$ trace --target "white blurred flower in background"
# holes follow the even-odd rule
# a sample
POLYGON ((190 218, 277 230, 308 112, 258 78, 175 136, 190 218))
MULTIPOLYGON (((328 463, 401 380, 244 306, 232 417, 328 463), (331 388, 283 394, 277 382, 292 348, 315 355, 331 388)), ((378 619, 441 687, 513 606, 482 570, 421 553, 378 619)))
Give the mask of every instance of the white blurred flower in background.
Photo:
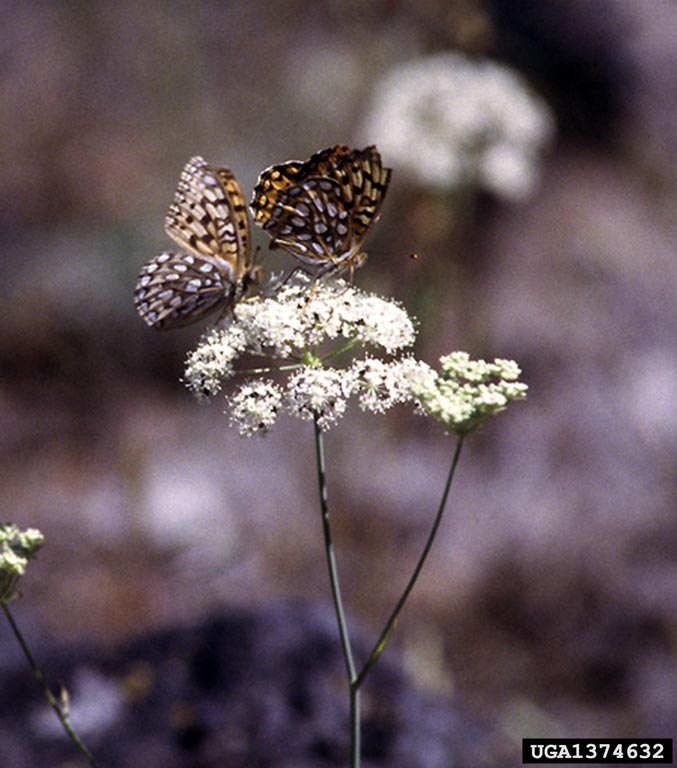
POLYGON ((370 142, 376 143, 388 162, 405 170, 421 183, 445 190, 477 186, 508 200, 524 199, 534 191, 538 182, 541 156, 555 134, 555 120, 547 104, 529 88, 524 78, 506 66, 488 60, 472 59, 457 53, 447 52, 405 63, 390 70, 377 85, 377 89, 363 124, 363 132, 370 142))

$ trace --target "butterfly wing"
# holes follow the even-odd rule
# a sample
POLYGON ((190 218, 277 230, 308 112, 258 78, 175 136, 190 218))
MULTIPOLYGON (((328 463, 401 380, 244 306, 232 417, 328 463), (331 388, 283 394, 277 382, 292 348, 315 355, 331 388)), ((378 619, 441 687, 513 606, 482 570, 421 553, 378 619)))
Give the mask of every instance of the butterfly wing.
POLYGON ((272 237, 271 248, 283 247, 303 262, 312 266, 338 264, 348 248, 351 240, 350 218, 343 203, 341 186, 335 180, 324 177, 310 177, 286 189, 278 191, 263 228, 272 237))
POLYGON ((219 261, 213 257, 199 254, 164 252, 147 262, 140 271, 134 295, 134 302, 138 312, 147 325, 156 329, 168 329, 188 325, 231 301, 235 291, 235 282, 232 268, 228 262, 219 261))
POLYGON ((192 323, 220 307, 234 304, 246 289, 255 271, 251 264, 248 215, 241 187, 230 170, 223 168, 213 168, 197 155, 189 161, 184 168, 172 203, 167 214, 165 225, 167 233, 188 252, 165 252, 150 260, 141 270, 136 286, 134 299, 138 312, 149 326, 160 329, 174 328, 192 323))
POLYGON ((344 145, 337 145, 317 152, 305 163, 295 161, 270 167, 262 172, 255 188, 251 207, 255 220, 272 237, 271 248, 283 247, 303 262, 326 269, 339 269, 357 262, 362 243, 379 212, 390 178, 390 170, 382 167, 380 155, 373 145, 363 150, 352 150, 344 145))
POLYGON ((377 217, 390 181, 391 169, 383 168, 380 154, 374 144, 362 150, 351 150, 347 145, 337 145, 317 152, 305 163, 294 161, 267 169, 273 173, 264 172, 261 177, 264 182, 264 186, 276 190, 285 189, 299 181, 314 176, 324 176, 335 180, 341 185, 344 204, 360 222, 355 229, 355 237, 361 237, 377 217))
POLYGON ((220 240, 221 248, 221 256, 234 265, 237 279, 241 279, 250 269, 252 265, 248 211, 246 201, 241 187, 231 170, 224 168, 219 168, 217 174, 221 185, 226 194, 226 199, 229 209, 229 220, 233 222, 235 231, 235 246, 234 250, 231 238, 231 229, 224 220, 222 228, 223 233, 220 240))
POLYGON ((166 217, 165 230, 182 247, 196 254, 218 256, 230 263, 238 276, 243 273, 244 267, 250 263, 249 228, 244 197, 240 186, 231 171, 224 168, 214 169, 197 155, 191 159, 183 169, 173 202, 166 217))
POLYGON ((326 176, 330 178, 337 178, 337 172, 343 162, 345 157, 351 153, 351 149, 345 145, 337 145, 315 152, 302 166, 303 174, 309 176, 326 176))
POLYGON ((279 193, 284 191, 295 184, 298 171, 304 165, 299 161, 288 161, 288 162, 272 166, 261 172, 254 189, 252 201, 250 207, 255 222, 264 227, 271 215, 273 207, 277 201, 279 193))
POLYGON ((390 181, 391 169, 382 167, 381 156, 374 145, 362 150, 353 150, 342 156, 336 172, 344 192, 345 204, 350 213, 354 241, 352 246, 358 251, 371 227, 377 219, 390 181))

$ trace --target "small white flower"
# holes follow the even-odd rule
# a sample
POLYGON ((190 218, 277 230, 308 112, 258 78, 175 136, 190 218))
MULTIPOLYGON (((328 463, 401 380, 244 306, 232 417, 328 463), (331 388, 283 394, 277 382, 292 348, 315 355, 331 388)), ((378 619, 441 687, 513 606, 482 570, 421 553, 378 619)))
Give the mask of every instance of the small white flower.
POLYGON ((237 306, 234 317, 229 318, 226 325, 205 335, 196 350, 188 356, 184 380, 193 391, 211 394, 219 390, 219 380, 230 378, 235 372, 234 364, 243 352, 275 359, 304 359, 309 352, 316 354, 321 346, 327 347, 335 340, 343 340, 340 349, 348 342, 379 347, 390 353, 411 345, 415 338, 414 324, 404 309, 396 302, 363 292, 339 279, 315 283, 306 275, 300 273, 271 297, 256 297, 237 306))
POLYGON ((479 382, 484 381, 492 372, 494 368, 491 364, 483 360, 471 360, 470 355, 466 352, 458 351, 449 354, 440 358, 441 367, 442 373, 449 377, 462 378, 470 381, 479 382))
POLYGON ((510 401, 526 398, 527 385, 516 380, 521 372, 515 361, 497 359, 490 363, 483 360, 471 360, 466 352, 456 352, 441 358, 441 373, 413 380, 412 393, 419 403, 419 412, 432 417, 443 424, 448 430, 461 434, 468 433, 489 417, 505 409, 510 401))
POLYGON ((308 420, 318 418, 318 426, 325 431, 345 413, 348 398, 352 394, 355 384, 354 375, 349 371, 323 368, 303 367, 292 374, 289 378, 286 401, 286 410, 292 415, 308 420))
POLYGON ((497 358, 494 360, 495 372, 501 378, 506 381, 516 381, 521 373, 521 369, 515 360, 497 358))
POLYGON ((375 347, 391 354, 411 345, 415 338, 414 322, 399 304, 361 291, 339 279, 316 282, 301 272, 279 288, 275 296, 254 298, 240 303, 224 325, 206 334, 196 349, 188 356, 184 379, 188 387, 199 397, 214 395, 220 388, 223 381, 235 375, 238 358, 244 354, 266 359, 266 366, 256 368, 259 373, 295 369, 286 382, 278 386, 268 382, 265 389, 253 389, 251 383, 244 386, 231 398, 231 421, 246 435, 267 431, 281 407, 301 419, 318 415, 322 428, 326 428, 342 415, 355 384, 355 372, 350 369, 337 371, 326 366, 330 358, 355 347, 375 347))
POLYGON ((282 401, 282 391, 275 383, 268 380, 261 379, 256 381, 249 381, 240 386, 237 392, 228 399, 231 424, 237 426, 241 435, 246 436, 266 433, 276 420, 282 401))
POLYGON ((375 347, 391 354, 409 347, 415 338, 414 323, 399 304, 363 292, 336 279, 318 283, 302 273, 280 287, 276 295, 241 302, 225 325, 206 334, 197 349, 189 355, 184 381, 199 397, 217 393, 223 380, 235 375, 237 360, 243 353, 267 359, 266 365, 249 371, 250 375, 276 372, 287 377, 276 383, 268 379, 248 380, 228 400, 231 421, 243 435, 266 434, 282 411, 304 420, 316 420, 321 429, 327 430, 345 413, 350 396, 356 394, 361 409, 379 414, 400 403, 414 401, 419 412, 432 416, 451 430, 465 434, 489 416, 504 409, 510 401, 525 397, 526 385, 517 381, 521 371, 514 361, 497 359, 493 363, 472 359, 464 351, 442 356, 440 373, 410 356, 384 360, 368 356, 355 358, 345 369, 330 368, 327 361, 356 347, 375 347))
POLYGON ((247 338, 242 327, 234 323, 223 330, 219 329, 213 329, 204 335, 198 347, 188 355, 184 376, 184 381, 197 397, 203 397, 216 394, 220 390, 222 381, 231 377, 235 370, 234 365, 236 361, 246 348, 247 338))
POLYGON ((39 530, 31 528, 22 531, 13 523, 0 524, 0 602, 6 602, 14 596, 17 583, 20 577, 24 575, 29 560, 33 559, 44 542, 44 536, 39 530))
POLYGON ((395 405, 412 399, 412 384, 435 374, 426 363, 418 361, 411 357, 406 357, 399 360, 385 361, 371 358, 356 361, 352 366, 356 376, 357 388, 361 409, 377 413, 383 413, 395 405))
POLYGON ((404 309, 395 300, 386 300, 378 296, 358 292, 353 288, 344 288, 337 301, 331 316, 327 322, 327 329, 332 328, 336 334, 346 338, 355 338, 364 344, 383 348, 386 352, 391 353, 410 346, 415 339, 415 331, 413 322, 404 309))
POLYGON ((304 298, 296 285, 283 287, 277 295, 272 297, 258 297, 238 307, 235 321, 246 336, 248 351, 255 354, 279 358, 287 358, 300 355, 307 345, 313 342, 313 319, 303 314, 304 298))

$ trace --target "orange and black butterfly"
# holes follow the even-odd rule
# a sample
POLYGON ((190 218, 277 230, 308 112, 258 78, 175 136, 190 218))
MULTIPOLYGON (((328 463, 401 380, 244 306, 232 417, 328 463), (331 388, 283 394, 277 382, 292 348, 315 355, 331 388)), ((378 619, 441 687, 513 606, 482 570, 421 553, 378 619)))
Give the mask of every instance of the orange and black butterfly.
POLYGON ((366 257, 362 247, 369 230, 377 218, 390 180, 391 170, 382 166, 381 157, 375 146, 356 151, 342 144, 317 152, 306 162, 293 161, 269 167, 260 174, 250 206, 254 219, 272 238, 271 248, 284 248, 305 265, 317 268, 317 277, 330 272, 352 271, 363 263, 366 257))
POLYGON ((169 329, 190 324, 219 308, 225 312, 233 308, 252 284, 260 282, 262 270, 252 264, 248 215, 242 189, 231 171, 225 168, 213 168, 197 155, 189 161, 184 168, 165 222, 166 232, 186 251, 161 253, 142 266, 135 288, 134 303, 142 319, 153 329, 169 329))

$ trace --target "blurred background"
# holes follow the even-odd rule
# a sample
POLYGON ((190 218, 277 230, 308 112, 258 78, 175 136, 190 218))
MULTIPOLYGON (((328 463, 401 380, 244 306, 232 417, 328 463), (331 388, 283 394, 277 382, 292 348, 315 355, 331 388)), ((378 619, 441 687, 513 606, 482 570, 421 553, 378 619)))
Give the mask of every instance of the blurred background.
MULTIPOLYGON (((457 348, 481 358, 514 357, 522 367, 531 393, 467 440, 442 531, 392 642, 421 690, 458 697, 516 741, 523 736, 677 736, 677 526, 675 521, 677 212, 677 5, 669 0, 402 0, 61 3, 4 1, 0 63, 0 270, 3 332, 0 336, 0 500, 3 519, 43 530, 48 542, 23 584, 24 597, 14 611, 36 636, 113 645, 148 630, 238 606, 256 606, 289 597, 328 602, 310 424, 283 420, 266 439, 241 439, 228 424, 220 398, 203 408, 180 383, 184 361, 204 326, 157 334, 135 314, 131 296, 140 265, 171 244, 162 227, 182 166, 195 153, 234 170, 248 196, 262 168, 338 143, 378 146, 393 175, 381 217, 367 241, 368 263, 356 276, 358 286, 401 300, 421 324, 415 354, 429 363, 457 348)), ((421 548, 442 489, 454 443, 439 427, 404 410, 376 418, 353 409, 327 437, 330 494, 341 575, 352 624, 368 637, 380 629, 421 548)), ((265 234, 253 232, 265 269, 285 269, 292 257, 268 253, 265 234)), ((0 628, 0 648, 14 643, 0 628)))

